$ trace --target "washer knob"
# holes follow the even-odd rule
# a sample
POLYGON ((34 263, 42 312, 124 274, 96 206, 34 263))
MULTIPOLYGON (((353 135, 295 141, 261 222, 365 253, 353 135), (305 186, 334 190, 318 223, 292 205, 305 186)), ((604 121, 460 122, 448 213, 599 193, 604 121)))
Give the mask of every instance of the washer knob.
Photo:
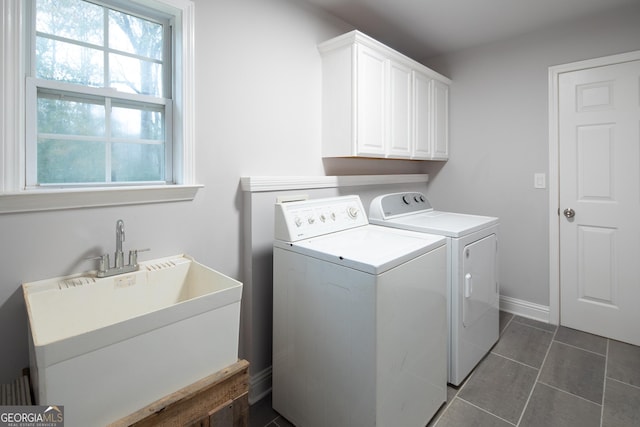
POLYGON ((354 219, 358 217, 359 212, 357 208, 357 207, 352 206, 348 208, 347 212, 349 216, 350 217, 354 219))
POLYGON ((300 217, 296 217, 294 220, 295 225, 298 227, 300 227, 302 224, 302 219, 301 221, 300 217))
POLYGON ((402 198, 403 202, 407 205, 408 205, 411 203, 411 199, 410 196, 406 195, 405 194, 402 198))

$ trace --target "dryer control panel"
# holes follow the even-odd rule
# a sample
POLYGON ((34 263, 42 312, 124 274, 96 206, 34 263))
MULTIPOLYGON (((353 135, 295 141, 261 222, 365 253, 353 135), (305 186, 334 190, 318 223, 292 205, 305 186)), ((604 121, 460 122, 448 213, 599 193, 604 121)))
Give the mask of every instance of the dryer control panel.
POLYGON ((331 198, 317 199, 275 204, 275 239, 285 241, 292 242, 366 225, 368 225, 368 218, 358 195, 331 198))
POLYGON ((376 197, 371 203, 369 212, 369 216, 373 219, 382 220, 394 217, 400 215, 411 214, 433 210, 429 202, 423 194, 419 192, 410 192, 406 193, 398 193, 388 194, 376 197))

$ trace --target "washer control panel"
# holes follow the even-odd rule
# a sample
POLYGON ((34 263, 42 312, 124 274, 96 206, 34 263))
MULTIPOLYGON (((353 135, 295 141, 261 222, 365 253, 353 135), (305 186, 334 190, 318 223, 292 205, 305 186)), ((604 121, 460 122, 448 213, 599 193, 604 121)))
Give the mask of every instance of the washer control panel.
POLYGON ((388 194, 376 197, 371 203, 369 213, 370 218, 378 220, 386 219, 400 215, 411 214, 419 212, 432 210, 430 203, 422 193, 418 192, 410 192, 406 193, 398 193, 388 194))
POLYGON ((344 230, 369 224, 359 195, 330 198, 318 199, 284 203, 275 203, 275 239, 292 242, 344 230))

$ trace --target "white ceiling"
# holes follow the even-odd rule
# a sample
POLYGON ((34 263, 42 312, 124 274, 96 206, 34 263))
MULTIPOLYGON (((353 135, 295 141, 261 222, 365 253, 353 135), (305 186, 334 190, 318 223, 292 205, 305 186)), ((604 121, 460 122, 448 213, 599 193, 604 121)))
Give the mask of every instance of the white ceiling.
POLYGON ((361 31, 418 60, 522 34, 548 26, 596 15, 610 9, 632 4, 640 4, 640 0, 304 0, 317 6, 349 23, 361 31))

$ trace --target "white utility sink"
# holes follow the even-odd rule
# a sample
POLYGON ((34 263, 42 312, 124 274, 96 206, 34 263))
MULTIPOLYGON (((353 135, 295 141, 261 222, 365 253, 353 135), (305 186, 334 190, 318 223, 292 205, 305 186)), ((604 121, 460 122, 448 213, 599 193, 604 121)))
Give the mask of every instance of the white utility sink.
POLYGON ((140 263, 140 269, 135 272, 98 279, 94 274, 77 275, 22 284, 29 319, 31 380, 37 403, 41 405, 64 405, 65 426, 106 425, 136 411, 152 402, 236 362, 238 357, 239 322, 242 283, 202 265, 184 254, 140 263))

